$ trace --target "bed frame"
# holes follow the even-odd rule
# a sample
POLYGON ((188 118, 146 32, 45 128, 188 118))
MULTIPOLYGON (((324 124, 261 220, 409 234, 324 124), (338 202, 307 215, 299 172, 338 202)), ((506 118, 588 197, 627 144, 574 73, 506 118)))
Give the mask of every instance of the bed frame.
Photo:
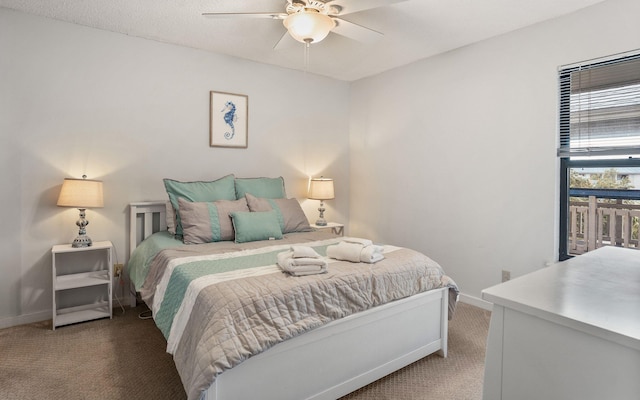
MULTIPOLYGON (((203 396, 204 400, 253 399, 272 400, 293 399, 336 399, 370 383, 428 355, 436 352, 443 357, 447 357, 448 305, 448 288, 441 288, 386 304, 336 321, 281 343, 221 374, 203 396)), ((158 230, 166 229, 165 202, 130 203, 130 251, 132 252, 140 241, 158 230)), ((135 306, 135 289, 133 289, 133 302, 135 306)))

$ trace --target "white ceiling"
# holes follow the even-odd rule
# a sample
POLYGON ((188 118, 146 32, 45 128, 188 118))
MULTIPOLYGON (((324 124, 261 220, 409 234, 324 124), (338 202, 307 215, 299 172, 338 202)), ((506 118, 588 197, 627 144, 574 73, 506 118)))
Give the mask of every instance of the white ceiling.
MULTIPOLYGON (((579 10, 605 0, 407 0, 394 4, 346 15, 344 19, 384 33, 383 38, 375 43, 366 44, 333 33, 320 43, 311 45, 308 71, 342 80, 351 81, 375 74, 431 56, 579 10)), ((304 71, 304 45, 290 39, 290 44, 272 49, 286 31, 280 20, 260 19, 209 18, 201 16, 203 12, 283 12, 287 0, 0 0, 0 6, 109 31, 190 47, 304 71)), ((353 0, 334 0, 346 5, 353 0)))

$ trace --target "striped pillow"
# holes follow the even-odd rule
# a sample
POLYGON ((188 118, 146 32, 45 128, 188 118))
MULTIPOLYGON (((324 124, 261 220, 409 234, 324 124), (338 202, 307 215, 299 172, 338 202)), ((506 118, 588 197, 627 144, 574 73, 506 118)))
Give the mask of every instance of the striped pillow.
POLYGON ((309 224, 308 220, 297 199, 293 198, 289 199, 280 199, 258 198, 248 193, 245 195, 249 209, 253 212, 261 212, 275 210, 281 227, 282 233, 301 232, 306 232, 312 230, 309 224))
POLYGON ((232 200, 221 200, 213 202, 191 202, 179 197, 179 213, 182 221, 183 235, 183 242, 186 244, 196 244, 234 240, 235 234, 230 214, 237 211, 249 211, 247 204, 246 199, 232 200))

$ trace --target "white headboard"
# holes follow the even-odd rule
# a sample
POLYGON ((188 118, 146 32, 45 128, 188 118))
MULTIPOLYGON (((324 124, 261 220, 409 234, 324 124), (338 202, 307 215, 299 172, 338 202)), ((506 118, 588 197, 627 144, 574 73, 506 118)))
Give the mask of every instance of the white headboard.
POLYGON ((166 201, 154 201, 150 202, 140 202, 130 203, 130 208, 129 212, 130 216, 129 236, 130 246, 130 255, 141 241, 157 231, 167 230, 166 219, 166 201))
MULTIPOLYGON (((159 231, 167 229, 166 218, 166 201, 152 201, 150 202, 137 202, 129 204, 129 219, 130 217, 129 234, 130 256, 139 243, 152 234, 159 231)), ((136 291, 132 282, 130 285, 130 303, 131 307, 136 307, 136 291)))

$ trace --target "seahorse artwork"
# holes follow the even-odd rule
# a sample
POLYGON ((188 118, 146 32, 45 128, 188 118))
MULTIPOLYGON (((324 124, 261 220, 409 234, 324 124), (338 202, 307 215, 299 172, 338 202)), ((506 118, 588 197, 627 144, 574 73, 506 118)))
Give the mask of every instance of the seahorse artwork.
POLYGON ((225 112, 224 116, 224 120, 227 125, 231 128, 231 132, 225 132, 224 137, 228 140, 232 139, 235 134, 235 128, 234 123, 237 121, 238 117, 235 112, 236 108, 235 104, 231 101, 227 101, 224 108, 220 112, 225 112))

